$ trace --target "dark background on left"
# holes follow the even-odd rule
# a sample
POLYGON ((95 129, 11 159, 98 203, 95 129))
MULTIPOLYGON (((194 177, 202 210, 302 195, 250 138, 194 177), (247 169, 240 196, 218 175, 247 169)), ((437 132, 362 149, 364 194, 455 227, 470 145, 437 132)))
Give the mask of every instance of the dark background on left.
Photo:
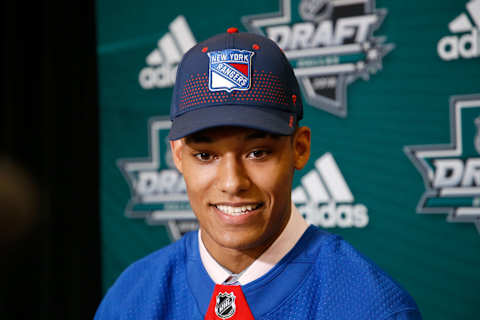
POLYGON ((98 144, 98 113, 95 21, 95 1, 39 1, 27 2, 6 0, 1 2, 2 33, 1 68, 2 77, 0 123, 1 136, 0 155, 0 319, 91 319, 101 298, 100 266, 98 144))

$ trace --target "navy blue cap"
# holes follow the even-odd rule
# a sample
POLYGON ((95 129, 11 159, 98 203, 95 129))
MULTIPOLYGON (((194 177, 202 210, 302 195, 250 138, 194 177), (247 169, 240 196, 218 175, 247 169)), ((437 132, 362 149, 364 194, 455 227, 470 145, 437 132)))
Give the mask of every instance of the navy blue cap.
POLYGON ((185 54, 179 65, 172 99, 170 117, 172 124, 169 136, 169 140, 175 140, 204 129, 221 126, 237 126, 256 129, 276 134, 287 135, 293 134, 296 124, 303 116, 303 108, 299 87, 292 68, 282 51, 273 41, 260 35, 238 32, 237 28, 229 28, 227 33, 216 35, 196 45, 185 54))

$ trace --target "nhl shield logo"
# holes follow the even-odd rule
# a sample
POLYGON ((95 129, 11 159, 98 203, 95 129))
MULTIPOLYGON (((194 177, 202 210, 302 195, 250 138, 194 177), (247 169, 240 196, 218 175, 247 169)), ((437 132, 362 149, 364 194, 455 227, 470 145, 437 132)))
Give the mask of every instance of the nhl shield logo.
POLYGON ((236 298, 233 292, 229 293, 225 292, 226 293, 219 293, 216 298, 215 312, 218 317, 222 319, 227 319, 231 317, 235 314, 236 309, 235 300, 236 298))
POLYGON ((254 52, 246 50, 232 49, 225 49, 227 50, 209 52, 207 53, 209 57, 209 91, 224 91, 231 92, 234 90, 244 91, 250 89, 251 83, 251 57, 253 56, 254 52))

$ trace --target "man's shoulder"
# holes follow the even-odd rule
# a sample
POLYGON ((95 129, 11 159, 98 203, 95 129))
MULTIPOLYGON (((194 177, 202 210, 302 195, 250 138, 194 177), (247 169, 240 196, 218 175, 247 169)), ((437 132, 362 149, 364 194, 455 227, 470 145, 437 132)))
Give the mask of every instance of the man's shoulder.
POLYGON ((386 273, 376 264, 369 258, 360 252, 351 244, 340 236, 325 231, 311 225, 306 234, 306 238, 299 242, 303 254, 309 257, 315 265, 316 272, 329 276, 332 272, 336 274, 337 278, 349 278, 355 275, 355 279, 361 280, 372 274, 379 278, 384 278, 393 281, 390 276, 386 273))
POLYGON ((109 290, 103 300, 97 312, 97 319, 101 319, 126 310, 122 309, 134 308, 140 303, 144 304, 146 301, 140 302, 144 299, 148 300, 162 297, 167 295, 172 286, 184 286, 186 282, 183 278, 185 275, 185 256, 197 233, 193 232, 186 235, 177 241, 162 248, 133 263, 123 271, 109 290))
POLYGON ((162 248, 157 250, 142 258, 134 262, 122 272, 117 281, 122 279, 122 277, 129 277, 132 273, 136 278, 141 273, 153 275, 151 272, 162 273, 170 269, 175 268, 185 260, 186 248, 190 246, 191 238, 195 236, 195 231, 187 234, 178 240, 162 248))
POLYGON ((369 258, 356 249, 352 244, 338 235, 331 234, 322 230, 317 229, 313 238, 314 246, 311 247, 316 255, 315 263, 317 271, 328 277, 333 273, 337 282, 341 279, 356 281, 369 280, 372 276, 378 280, 387 282, 389 284, 398 285, 391 277, 369 258))
POLYGON ((340 236, 331 234, 315 227, 310 227, 310 238, 305 245, 305 254, 313 258, 313 276, 316 280, 307 285, 316 286, 321 296, 320 301, 331 301, 333 306, 339 306, 334 301, 344 301, 349 309, 367 312, 373 314, 380 319, 386 319, 399 312, 406 312, 418 310, 413 298, 403 288, 375 263, 356 249, 340 236))

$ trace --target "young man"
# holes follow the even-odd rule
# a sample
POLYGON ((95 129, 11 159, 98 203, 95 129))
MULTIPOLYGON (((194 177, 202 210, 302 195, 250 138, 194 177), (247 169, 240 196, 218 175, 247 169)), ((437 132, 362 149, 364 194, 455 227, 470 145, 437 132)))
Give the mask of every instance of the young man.
POLYGON ((294 171, 304 168, 310 153, 310 128, 298 126, 298 122, 303 116, 303 108, 298 85, 292 69, 284 55, 275 43, 261 36, 239 32, 231 27, 227 33, 215 36, 196 46, 186 53, 178 69, 171 109, 172 128, 169 135, 174 162, 184 177, 191 206, 200 223, 200 231, 186 235, 179 241, 154 253, 129 267, 109 291, 97 312, 96 319, 338 319, 376 319, 381 320, 422 319, 412 298, 382 271, 343 240, 306 223, 290 200, 294 171))

